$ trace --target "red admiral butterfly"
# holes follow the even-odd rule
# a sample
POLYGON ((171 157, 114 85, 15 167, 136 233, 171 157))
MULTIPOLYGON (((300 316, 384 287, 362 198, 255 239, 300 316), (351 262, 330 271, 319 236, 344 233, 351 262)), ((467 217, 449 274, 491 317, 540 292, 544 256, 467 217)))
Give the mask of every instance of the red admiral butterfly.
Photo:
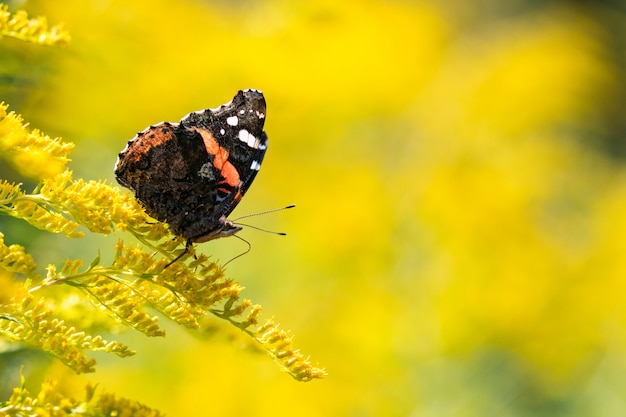
POLYGON ((266 103, 261 91, 250 89, 237 92, 232 101, 217 108, 199 111, 188 114, 178 123, 163 122, 148 128, 136 135, 119 155, 115 168, 115 175, 118 182, 131 190, 150 216, 167 223, 174 234, 186 238, 188 247, 193 242, 203 242, 235 234, 242 229, 227 219, 252 183, 260 167, 267 148, 268 139, 263 127, 265 119, 266 103))

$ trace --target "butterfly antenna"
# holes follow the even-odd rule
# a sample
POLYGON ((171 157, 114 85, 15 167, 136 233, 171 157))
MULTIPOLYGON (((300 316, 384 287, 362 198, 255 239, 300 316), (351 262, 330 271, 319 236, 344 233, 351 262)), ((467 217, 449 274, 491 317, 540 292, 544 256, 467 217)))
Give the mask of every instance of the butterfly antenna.
POLYGON ((237 235, 231 235, 237 238, 246 243, 247 247, 247 249, 243 252, 237 255, 229 260, 224 264, 221 267, 222 269, 231 262, 240 257, 243 256, 251 251, 251 246, 250 242, 243 238, 237 235))
POLYGON ((286 233, 282 232, 278 232, 261 228, 256 226, 244 223, 237 222, 233 222, 233 223, 238 225, 247 227, 264 232, 265 232, 282 236, 286 236, 286 233))
POLYGON ((241 219, 272 213, 283 210, 293 208, 297 205, 293 204, 290 204, 290 205, 283 207, 278 208, 264 211, 250 214, 242 216, 232 220, 234 222, 235 222, 241 219))

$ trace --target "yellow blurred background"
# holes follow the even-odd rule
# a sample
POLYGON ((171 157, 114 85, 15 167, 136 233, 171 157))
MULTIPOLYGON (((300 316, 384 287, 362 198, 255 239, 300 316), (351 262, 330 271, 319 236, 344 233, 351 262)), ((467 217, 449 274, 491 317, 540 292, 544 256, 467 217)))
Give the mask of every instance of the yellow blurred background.
MULTIPOLYGON (((268 102, 266 129, 271 143, 260 174, 232 217, 297 203, 296 209, 246 220, 258 227, 287 232, 284 238, 248 229, 240 234, 252 243, 252 252, 228 265, 227 273, 247 288, 244 293, 295 335, 294 344, 330 373, 326 380, 296 383, 263 355, 241 348, 244 338, 216 319, 220 336, 206 339, 168 324, 166 339, 151 339, 131 332, 115 336, 139 351, 135 357, 121 359, 99 354, 96 374, 77 376, 52 359, 44 372, 24 368, 33 392, 42 378, 58 378, 66 391, 79 398, 86 382, 99 383, 99 389, 140 401, 173 416, 199 415, 354 416, 623 416, 626 409, 626 261, 626 183, 624 134, 626 125, 626 6, 613 1, 344 1, 191 1, 8 1, 33 16, 46 15, 51 23, 64 22, 73 42, 63 49, 37 46, 1 39, 0 97, 36 128, 77 144, 71 164, 75 178, 114 180, 112 171, 117 154, 137 131, 162 120, 177 121, 188 112, 226 103, 238 89, 261 88, 268 102)), ((121 234, 71 240, 12 223, 5 228, 5 242, 24 244, 40 265, 70 257, 92 260, 100 249, 105 258, 121 234)), ((199 244, 198 250, 224 261, 246 249, 236 238, 199 244)))

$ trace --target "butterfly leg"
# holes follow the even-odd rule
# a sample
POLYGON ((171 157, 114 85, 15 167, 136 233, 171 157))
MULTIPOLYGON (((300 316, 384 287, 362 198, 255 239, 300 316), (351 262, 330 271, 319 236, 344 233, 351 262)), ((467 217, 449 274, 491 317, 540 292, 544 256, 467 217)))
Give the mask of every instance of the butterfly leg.
MULTIPOLYGON (((189 252, 189 250, 192 246, 193 244, 190 238, 186 242, 184 251, 167 264, 164 268, 165 269, 180 259, 189 252)), ((194 253, 194 258, 197 259, 195 255, 194 253)))

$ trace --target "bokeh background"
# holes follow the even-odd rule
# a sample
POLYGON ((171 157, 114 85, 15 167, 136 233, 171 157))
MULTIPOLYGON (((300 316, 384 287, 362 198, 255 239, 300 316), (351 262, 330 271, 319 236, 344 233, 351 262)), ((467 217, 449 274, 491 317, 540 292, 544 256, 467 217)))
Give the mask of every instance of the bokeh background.
MULTIPOLYGON (((268 103, 266 128, 271 143, 261 171, 235 216, 296 203, 298 208, 248 220, 251 224, 289 234, 283 238, 249 229, 240 234, 253 244, 252 252, 228 265, 228 274, 248 288, 244 293, 295 335, 295 345, 330 372, 326 380, 303 383, 293 381, 262 354, 243 348, 246 339, 216 320, 217 335, 206 339, 167 324, 168 337, 156 340, 132 333, 117 336, 140 352, 124 360, 100 355, 97 373, 78 377, 51 359, 41 374, 26 367, 34 392, 41 378, 58 378, 66 391, 79 398, 87 381, 175 416, 195 415, 400 416, 623 416, 626 409, 626 150, 624 134, 626 126, 626 7, 622 1, 342 1, 71 1, 8 1, 9 5, 66 25, 73 39, 66 48, 39 47, 3 38, 0 96, 36 128, 77 144, 70 166, 78 178, 111 180, 117 154, 137 131, 162 120, 177 121, 188 112, 227 103, 239 88, 263 89, 268 103)), ((100 249, 106 258, 122 234, 70 240, 12 223, 6 227, 6 242, 25 244, 41 265, 77 256, 91 261, 100 249)), ((197 249, 224 261, 246 249, 236 238, 202 244, 197 249)))

